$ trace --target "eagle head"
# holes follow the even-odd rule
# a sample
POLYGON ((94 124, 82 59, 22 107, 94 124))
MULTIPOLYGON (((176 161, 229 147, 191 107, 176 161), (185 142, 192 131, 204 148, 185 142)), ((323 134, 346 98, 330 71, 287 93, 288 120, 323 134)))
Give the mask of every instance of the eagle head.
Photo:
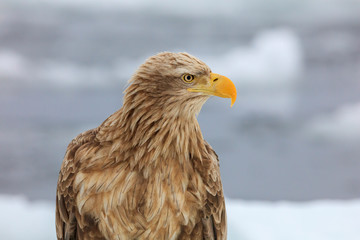
POLYGON ((179 53, 163 52, 147 59, 138 69, 130 80, 130 85, 125 92, 125 104, 130 102, 140 102, 140 99, 147 99, 143 104, 150 104, 154 107, 159 107, 168 112, 174 111, 178 113, 184 112, 189 113, 198 113, 203 105, 210 96, 216 96, 231 99, 231 107, 234 103, 237 95, 235 86, 231 80, 224 76, 212 72, 210 68, 205 63, 193 56, 187 53, 179 53))

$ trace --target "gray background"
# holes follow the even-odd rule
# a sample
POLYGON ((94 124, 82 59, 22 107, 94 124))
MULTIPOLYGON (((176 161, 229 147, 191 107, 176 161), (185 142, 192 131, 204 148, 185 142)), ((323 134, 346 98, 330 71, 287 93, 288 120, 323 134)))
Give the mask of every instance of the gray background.
MULTIPOLYGON (((206 61, 210 65, 226 53, 234 52, 237 47, 250 48, 259 35, 267 31, 284 31, 295 37, 300 50, 298 68, 290 86, 282 84, 245 85, 241 77, 228 75, 226 69, 220 73, 229 77, 237 84, 238 100, 231 110, 227 100, 214 98, 205 104, 199 118, 204 136, 220 156, 222 177, 225 193, 228 197, 254 200, 286 200, 341 199, 358 198, 360 194, 360 163, 359 132, 353 120, 338 123, 336 114, 360 102, 360 6, 359 1, 225 1, 176 2, 172 4, 163 1, 124 3, 115 4, 111 1, 70 3, 72 1, 2 1, 0 5, 0 194, 23 194, 33 199, 54 199, 58 172, 68 143, 79 133, 97 126, 122 105, 122 95, 126 82, 138 65, 148 57, 160 51, 187 51, 206 61), (321 130, 323 125, 330 125, 325 130, 321 130)), ((359 113, 352 111, 350 119, 360 119, 359 113)))

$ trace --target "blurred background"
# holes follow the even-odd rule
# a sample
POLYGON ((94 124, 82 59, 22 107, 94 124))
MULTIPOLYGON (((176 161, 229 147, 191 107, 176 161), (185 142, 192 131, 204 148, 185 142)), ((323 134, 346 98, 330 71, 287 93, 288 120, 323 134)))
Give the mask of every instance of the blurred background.
POLYGON ((22 195, 31 200, 54 201, 58 172, 68 143, 79 133, 95 127, 122 106, 123 89, 137 66, 150 56, 162 51, 186 51, 205 61, 214 72, 222 74, 233 80, 238 89, 238 99, 232 109, 228 99, 213 98, 204 105, 199 120, 205 138, 219 154, 225 195, 229 198, 256 201, 282 201, 339 200, 360 198, 360 5, 358 0, 255 0, 195 1, 135 0, 131 1, 59 0, 1 0, 0 5, 0 195, 22 195))

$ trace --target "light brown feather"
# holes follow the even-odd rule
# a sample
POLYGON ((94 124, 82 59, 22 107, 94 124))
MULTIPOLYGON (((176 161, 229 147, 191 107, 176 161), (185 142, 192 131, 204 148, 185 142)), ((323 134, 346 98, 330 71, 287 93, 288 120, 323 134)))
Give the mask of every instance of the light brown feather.
POLYGON ((182 69, 210 74, 210 69, 199 60, 187 54, 162 53, 150 59, 140 67, 131 80, 131 84, 126 91, 123 107, 112 115, 97 128, 79 135, 69 145, 60 171, 57 190, 56 213, 56 230, 58 239, 216 239, 226 239, 226 220, 225 207, 217 155, 204 140, 196 118, 197 114, 208 97, 197 94, 188 94, 177 82, 168 80, 160 82, 164 77, 171 79, 182 69))

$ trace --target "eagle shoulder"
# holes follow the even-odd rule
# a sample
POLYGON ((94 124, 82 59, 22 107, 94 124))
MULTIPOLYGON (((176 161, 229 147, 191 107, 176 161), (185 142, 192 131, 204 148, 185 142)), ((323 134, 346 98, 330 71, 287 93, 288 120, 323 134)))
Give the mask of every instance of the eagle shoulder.
POLYGON ((57 237, 59 240, 72 239, 79 239, 79 236, 82 232, 78 230, 79 223, 76 216, 78 213, 76 209, 76 205, 74 201, 76 193, 73 188, 73 184, 74 180, 79 168, 79 158, 75 157, 77 154, 78 150, 94 143, 95 138, 99 128, 95 128, 87 131, 80 134, 71 141, 67 148, 63 162, 60 170, 59 175, 57 186, 56 199, 56 227, 57 237))

